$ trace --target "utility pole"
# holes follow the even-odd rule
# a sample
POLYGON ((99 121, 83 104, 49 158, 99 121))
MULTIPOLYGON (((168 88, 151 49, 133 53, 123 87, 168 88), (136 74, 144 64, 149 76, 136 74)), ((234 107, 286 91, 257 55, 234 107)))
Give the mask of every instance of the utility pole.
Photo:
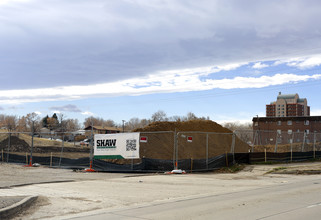
POLYGON ((125 120, 122 120, 122 131, 124 134, 124 126, 125 120))

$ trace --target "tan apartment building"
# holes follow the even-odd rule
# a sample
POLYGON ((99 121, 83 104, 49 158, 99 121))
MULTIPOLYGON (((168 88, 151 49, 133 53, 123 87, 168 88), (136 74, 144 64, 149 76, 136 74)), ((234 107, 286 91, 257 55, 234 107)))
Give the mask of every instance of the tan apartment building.
POLYGON ((300 116, 310 116, 310 108, 307 104, 307 99, 305 98, 299 98, 299 94, 285 94, 283 95, 280 91, 276 101, 272 102, 268 105, 266 105, 266 117, 279 117, 300 116))

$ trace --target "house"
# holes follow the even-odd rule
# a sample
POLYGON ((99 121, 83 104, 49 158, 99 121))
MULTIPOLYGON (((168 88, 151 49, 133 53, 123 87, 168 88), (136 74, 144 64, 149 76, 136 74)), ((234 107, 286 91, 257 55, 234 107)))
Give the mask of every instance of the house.
POLYGON ((90 138, 93 130, 93 134, 105 134, 118 133, 122 132, 122 129, 117 128, 113 127, 99 126, 89 126, 84 129, 85 131, 85 136, 88 138, 90 138))

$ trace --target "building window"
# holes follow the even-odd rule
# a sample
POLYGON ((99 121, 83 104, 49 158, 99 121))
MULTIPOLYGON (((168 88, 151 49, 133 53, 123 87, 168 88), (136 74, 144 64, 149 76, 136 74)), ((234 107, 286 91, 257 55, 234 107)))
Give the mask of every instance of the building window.
POLYGON ((287 120, 287 125, 292 125, 292 121, 290 119, 288 122, 287 120))
POLYGON ((281 134, 281 130, 278 129, 277 132, 277 134, 281 134))
POLYGON ((292 130, 288 130, 288 133, 289 135, 292 134, 292 130))
POLYGON ((309 125, 309 120, 305 120, 304 123, 304 125, 309 125))
POLYGON ((255 122, 254 126, 258 126, 258 122, 255 122))
POLYGON ((305 131, 306 134, 309 134, 309 130, 307 128, 305 131))
POLYGON ((277 125, 281 125, 281 121, 279 121, 278 120, 277 125))

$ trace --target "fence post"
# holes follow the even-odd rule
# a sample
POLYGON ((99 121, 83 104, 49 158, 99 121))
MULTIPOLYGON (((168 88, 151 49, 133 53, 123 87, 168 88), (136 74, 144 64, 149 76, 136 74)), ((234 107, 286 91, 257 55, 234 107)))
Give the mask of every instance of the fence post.
POLYGON ((276 141, 275 148, 274 152, 276 153, 277 152, 278 142, 278 132, 276 132, 276 141))
POLYGON ((50 162, 50 167, 52 167, 52 153, 51 151, 50 162))
POLYGON ((32 121, 32 140, 31 147, 30 162, 30 166, 32 166, 33 162, 33 154, 34 140, 34 121, 32 121))
POLYGON ((62 139, 62 147, 60 155, 59 166, 60 168, 61 164, 62 156, 64 148, 64 134, 63 132, 62 139))
POLYGON ((233 156, 233 164, 235 164, 235 134, 233 131, 232 136, 231 151, 231 152, 233 156))
POLYGON ((208 132, 206 135, 206 169, 208 169, 208 132))
POLYGON ((304 130, 303 137, 303 141, 301 151, 302 153, 304 150, 305 140, 306 136, 306 132, 304 130))
POLYGON ((10 144, 11 140, 11 133, 9 132, 8 144, 7 157, 7 164, 9 161, 9 157, 11 142, 10 144))
POLYGON ((4 153, 2 148, 2 163, 4 160, 4 153))
POLYGON ((314 131, 314 138, 313 151, 313 157, 315 160, 315 152, 316 138, 316 131, 314 131))
POLYGON ((175 169, 178 169, 178 133, 176 133, 176 127, 175 130, 175 144, 176 148, 175 151, 176 149, 175 155, 176 159, 175 164, 175 169))
POLYGON ((226 164, 227 168, 229 166, 228 159, 228 155, 226 150, 226 164))
POLYGON ((265 158, 265 162, 266 164, 267 160, 266 148, 264 148, 265 158))

